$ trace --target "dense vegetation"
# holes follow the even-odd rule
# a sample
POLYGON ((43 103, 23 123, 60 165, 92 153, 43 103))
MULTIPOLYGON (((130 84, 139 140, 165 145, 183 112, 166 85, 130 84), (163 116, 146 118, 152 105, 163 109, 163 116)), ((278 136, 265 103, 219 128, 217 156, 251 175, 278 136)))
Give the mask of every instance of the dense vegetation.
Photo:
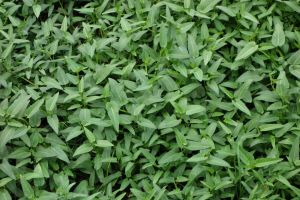
POLYGON ((299 158, 300 110, 300 0, 294 0, 132 0, 99 0, 87 1, 55 0, 30 0, 16 1, 0 0, 0 200, 18 199, 59 200, 71 199, 80 200, 117 200, 126 199, 149 200, 180 199, 189 200, 250 199, 257 200, 300 199, 300 162, 299 158))

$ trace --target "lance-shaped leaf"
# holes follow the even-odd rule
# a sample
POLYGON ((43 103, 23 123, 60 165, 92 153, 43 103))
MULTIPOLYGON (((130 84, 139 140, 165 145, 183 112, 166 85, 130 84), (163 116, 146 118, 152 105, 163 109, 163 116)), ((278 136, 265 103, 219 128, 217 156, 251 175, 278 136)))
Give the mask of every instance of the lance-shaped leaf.
POLYGON ((251 112, 250 111, 247 107, 244 102, 239 99, 235 99, 237 100, 233 100, 232 102, 234 106, 243 112, 250 116, 251 116, 251 112))
POLYGON ((292 53, 288 60, 286 61, 290 64, 295 65, 300 65, 300 50, 297 51, 292 53))
POLYGON ((28 112, 27 117, 30 118, 39 111, 41 106, 43 105, 44 101, 44 99, 41 99, 35 102, 35 103, 28 107, 28 109, 26 110, 27 114, 28 112))
POLYGON ((15 101, 8 107, 7 112, 11 117, 20 116, 27 107, 29 103, 29 99, 30 97, 24 92, 23 91, 15 101))
POLYGON ((254 42, 248 42, 250 43, 246 43, 243 48, 239 51, 237 57, 236 55, 235 61, 236 61, 248 58, 250 56, 258 49, 258 45, 254 42))
POLYGON ((45 102, 45 106, 47 111, 53 111, 53 109, 54 109, 58 99, 59 95, 59 93, 56 93, 54 96, 47 98, 45 102))
POLYGON ((158 129, 162 129, 174 127, 178 125, 179 123, 180 125, 181 120, 178 120, 174 117, 169 117, 165 118, 158 126, 158 129))
POLYGON ((111 101, 111 102, 106 103, 106 107, 107 113, 113 125, 114 129, 118 132, 119 132, 119 125, 120 121, 119 112, 119 106, 115 101, 111 101))
POLYGON ((285 34, 283 30, 283 26, 281 22, 276 17, 276 20, 274 20, 275 28, 274 26, 274 31, 272 37, 272 44, 275 46, 280 46, 284 45, 285 41, 285 34))
POLYGON ((56 114, 49 116, 47 118, 48 123, 50 126, 54 131, 54 132, 58 134, 59 128, 59 122, 58 118, 56 114))

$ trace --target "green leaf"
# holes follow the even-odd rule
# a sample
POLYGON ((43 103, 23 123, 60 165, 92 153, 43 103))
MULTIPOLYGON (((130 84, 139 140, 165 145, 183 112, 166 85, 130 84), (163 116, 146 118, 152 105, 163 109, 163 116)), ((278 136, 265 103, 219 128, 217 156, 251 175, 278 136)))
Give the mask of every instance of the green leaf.
POLYGON ((151 121, 148 119, 144 118, 140 118, 137 122, 140 126, 153 129, 156 129, 156 125, 151 121))
POLYGON ((37 101, 33 104, 27 108, 26 112, 28 113, 27 116, 29 118, 30 118, 40 110, 40 108, 44 103, 44 99, 41 99, 37 101))
POLYGON ((178 86, 176 82, 169 76, 168 75, 164 75, 159 81, 165 90, 169 92, 173 91, 178 90, 178 86))
POLYGON ((258 158, 260 159, 256 159, 254 162, 254 167, 264 167, 275 164, 281 161, 282 161, 282 159, 274 158, 258 158))
POLYGON ((0 170, 10 177, 10 178, 15 179, 16 179, 16 177, 13 170, 13 166, 9 164, 7 160, 5 158, 2 163, 0 165, 0 170))
POLYGON ((130 23, 126 20, 128 19, 125 19, 123 16, 120 21, 121 26, 124 31, 130 31, 131 29, 130 23))
POLYGON ((55 107, 59 96, 59 92, 57 93, 53 96, 46 99, 45 104, 46 110, 49 112, 53 111, 53 110, 55 107))
POLYGON ((94 76, 95 80, 96 78, 96 83, 98 84, 100 83, 108 77, 111 72, 112 72, 115 67, 114 65, 110 65, 106 66, 102 66, 98 69, 97 70, 95 75, 94 76))
POLYGON ((126 104, 127 100, 127 97, 125 91, 124 93, 124 88, 122 84, 119 83, 113 79, 109 79, 109 85, 111 98, 112 100, 121 104, 126 104))
POLYGON ((201 0, 200 4, 198 5, 197 10, 203 13, 206 13, 214 9, 214 6, 220 2, 220 0, 201 0))
POLYGON ((52 115, 47 117, 47 121, 50 126, 54 131, 54 132, 58 134, 59 128, 59 121, 57 115, 53 114, 55 115, 52 115))
POLYGON ((79 119, 80 119, 82 125, 87 125, 88 123, 91 119, 91 114, 90 109, 80 109, 79 115, 79 119))
POLYGON ((106 147, 110 147, 114 146, 112 143, 107 140, 97 140, 96 144, 95 145, 99 147, 105 148, 106 147))
POLYGON ((14 46, 13 43, 10 43, 8 46, 3 52, 1 56, 3 59, 7 58, 10 54, 12 51, 14 46))
POLYGON ((234 106, 243 112, 250 116, 251 116, 251 112, 250 111, 245 104, 245 103, 238 99, 234 100, 232 102, 234 106))
POLYGON ((299 137, 298 135, 294 141, 293 139, 292 146, 292 147, 289 153, 289 158, 291 158, 294 162, 299 160, 299 137))
POLYGON ((224 167, 229 167, 229 168, 231 167, 229 163, 222 159, 214 156, 210 156, 208 160, 207 161, 208 164, 213 165, 224 167))
POLYGON ((200 82, 204 81, 203 80, 203 71, 199 68, 195 68, 193 71, 193 73, 196 79, 200 82))
POLYGON ((182 148, 187 145, 187 141, 185 137, 182 132, 177 129, 175 129, 175 133, 176 139, 178 146, 182 148))
POLYGON ((20 176, 20 181, 23 192, 26 198, 27 197, 29 199, 33 199, 35 195, 34 192, 33 188, 30 185, 25 178, 21 175, 20 176))
POLYGON ((243 48, 239 51, 235 59, 235 61, 236 61, 248 58, 251 55, 258 49, 258 45, 254 42, 248 42, 250 43, 246 43, 243 48))
POLYGON ((215 7, 219 9, 228 15, 232 17, 235 17, 236 16, 236 12, 231 8, 227 6, 228 7, 222 6, 217 6, 215 7))
POLYGON ((218 121, 218 122, 222 129, 226 134, 232 134, 231 128, 230 130, 225 124, 220 121, 218 121))
POLYGON ((244 12, 243 16, 244 18, 249 20, 257 24, 259 24, 259 21, 257 20, 255 16, 248 12, 244 12))
POLYGON ((239 159, 248 166, 250 166, 252 162, 253 163, 254 162, 254 158, 252 154, 240 146, 239 145, 237 154, 239 159))
POLYGON ((77 127, 73 127, 72 130, 71 128, 68 135, 66 139, 66 141, 68 141, 72 140, 72 139, 77 137, 82 134, 83 131, 82 130, 79 126, 75 126, 77 127))
POLYGON ((262 132, 267 131, 272 131, 273 130, 282 128, 284 126, 281 124, 264 124, 259 126, 260 131, 264 131, 262 132))
POLYGON ((300 50, 297 51, 292 53, 292 54, 287 61, 289 64, 294 65, 300 65, 300 50))
POLYGON ((144 108, 145 106, 145 104, 141 104, 137 106, 136 105, 133 111, 133 115, 137 116, 138 115, 139 115, 144 108))
POLYGON ((42 80, 47 87, 50 88, 54 88, 58 89, 63 90, 63 89, 58 81, 53 78, 49 77, 43 77, 42 80))
POLYGON ((111 102, 106 103, 106 109, 109 117, 113 125, 114 129, 118 132, 119 132, 119 125, 120 121, 119 112, 119 106, 115 101, 111 101, 111 102))
POLYGON ((186 115, 191 115, 199 113, 205 113, 206 109, 206 108, 200 105, 189 105, 187 106, 186 115))
POLYGON ((1 190, 0 193, 0 199, 5 200, 12 200, 11 196, 8 191, 4 189, 5 190, 1 190))
POLYGON ((75 151, 73 155, 73 157, 83 154, 90 152, 93 148, 92 144, 87 143, 83 143, 85 144, 80 145, 75 151))
POLYGON ((291 1, 279 1, 285 3, 287 5, 293 10, 298 13, 300 13, 300 8, 299 3, 291 1))
POLYGON ((93 131, 92 133, 88 128, 84 127, 84 131, 86 136, 88 139, 90 143, 94 143, 96 140, 96 138, 94 134, 93 135, 93 131))
POLYGON ((15 128, 8 126, 7 126, 1 131, 0 138, 0 153, 5 146, 10 140, 18 138, 23 136, 28 132, 29 128, 25 127, 19 128, 15 128))
POLYGON ((172 117, 168 117, 166 118, 158 125, 158 129, 162 129, 175 127, 176 126, 180 124, 181 120, 177 120, 176 118, 172 117))
POLYGON ((277 180, 279 181, 289 188, 299 197, 300 195, 300 189, 290 184, 290 182, 284 177, 280 175, 279 174, 277 180))
POLYGON ((79 82, 78 87, 78 89, 79 93, 83 93, 84 91, 84 78, 82 77, 79 82))
POLYGON ((204 65, 207 65, 210 60, 211 60, 212 56, 212 51, 210 51, 204 50, 203 53, 204 65))
POLYGON ((195 163, 200 162, 207 160, 209 158, 205 156, 200 153, 194 155, 188 159, 187 158, 187 162, 197 162, 195 163))
POLYGON ((162 24, 160 28, 160 45, 162 48, 166 48, 168 43, 168 29, 166 24, 162 24))
POLYGON ((198 57, 199 55, 199 46, 198 48, 197 44, 195 40, 195 37, 191 36, 193 35, 188 35, 188 47, 189 53, 190 53, 192 57, 198 57))
POLYGON ((272 37, 272 44, 275 46, 280 46, 284 45, 285 41, 285 36, 282 25, 281 23, 276 23, 275 26, 274 31, 272 37))
POLYGON ((29 103, 29 96, 27 94, 23 93, 21 93, 17 99, 8 107, 7 112, 12 117, 16 117, 17 115, 21 115, 26 108, 29 103))
MULTIPOLYGON (((13 180, 12 178, 8 177, 0 179, 0 187, 3 187, 4 186, 13 180)), ((2 198, 1 197, 3 196, 0 195, 1 200, 2 198)))
POLYGON ((161 165, 167 164, 173 162, 175 162, 181 159, 182 159, 183 155, 183 153, 179 152, 181 153, 178 153, 170 151, 170 152, 165 153, 158 161, 158 164, 161 165))
POLYGON ((37 18, 40 16, 41 10, 41 5, 37 4, 34 4, 32 7, 34 13, 37 18))

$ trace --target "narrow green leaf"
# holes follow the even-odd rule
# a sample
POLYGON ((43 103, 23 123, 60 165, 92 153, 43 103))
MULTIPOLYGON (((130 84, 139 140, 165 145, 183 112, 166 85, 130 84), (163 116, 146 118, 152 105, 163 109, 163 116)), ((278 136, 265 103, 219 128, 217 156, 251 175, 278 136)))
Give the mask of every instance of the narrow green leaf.
POLYGON ((290 182, 284 177, 280 175, 279 174, 277 180, 279 181, 289 188, 299 197, 300 195, 300 189, 290 184, 290 182))
POLYGON ((193 71, 194 77, 200 82, 204 81, 203 80, 203 71, 199 68, 195 68, 193 71))
POLYGON ((54 151, 58 159, 59 158, 61 160, 67 162, 65 163, 69 163, 70 162, 67 155, 58 145, 55 145, 51 147, 51 151, 52 149, 53 153, 54 151))
POLYGON ((277 23, 276 25, 275 23, 274 33, 273 31, 272 40, 272 44, 275 46, 280 46, 284 45, 285 41, 285 36, 282 25, 280 24, 282 23, 277 23))
POLYGON ((166 75, 164 75, 159 81, 166 91, 170 92, 178 89, 178 85, 177 84, 170 76, 166 75))
POLYGON ((251 112, 250 111, 247 107, 244 102, 243 102, 239 99, 235 99, 237 100, 233 100, 232 102, 234 106, 243 112, 250 116, 251 116, 251 112))
POLYGON ((41 106, 43 105, 44 101, 44 99, 41 99, 35 102, 35 103, 28 107, 28 109, 26 110, 27 114, 28 112, 27 117, 30 118, 39 111, 41 106))
POLYGON ((10 43, 7 47, 6 49, 5 47, 5 49, 2 53, 1 57, 4 59, 5 59, 9 56, 12 51, 14 46, 13 43, 10 43))
POLYGON ((129 22, 127 20, 127 18, 126 20, 123 16, 120 21, 121 26, 124 31, 130 31, 131 30, 131 26, 129 22))
POLYGON ((214 156, 210 156, 208 160, 207 161, 208 164, 213 165, 224 167, 231 167, 229 164, 229 163, 222 159, 214 156))
POLYGON ((264 124, 259 126, 260 131, 264 131, 262 132, 266 131, 269 131, 282 128, 284 126, 281 124, 264 124))
POLYGON ((231 128, 230 130, 225 124, 220 121, 218 121, 218 122, 222 129, 226 134, 232 134, 231 128))
POLYGON ((54 107, 55 108, 59 95, 59 92, 57 93, 53 96, 46 99, 45 104, 46 110, 50 112, 53 111, 54 107))
POLYGON ((200 162, 207 160, 209 158, 205 156, 200 153, 194 155, 188 159, 187 158, 187 162, 197 162, 195 163, 200 162))
POLYGON ((235 59, 235 61, 236 61, 248 58, 251 55, 258 49, 258 44, 257 46, 255 42, 250 42, 246 44, 245 45, 241 50, 240 50, 235 59))
POLYGON ((21 175, 20 176, 20 180, 22 189, 25 196, 26 197, 29 199, 33 199, 35 195, 34 192, 33 188, 30 185, 26 179, 21 175))
POLYGON ((232 17, 235 17, 236 16, 236 12, 231 8, 230 9, 227 5, 227 7, 223 6, 217 6, 215 7, 221 10, 228 15, 232 17))
POLYGON ((210 60, 211 60, 212 56, 212 51, 204 50, 203 53, 204 65, 207 65, 210 60))
POLYGON ((293 10, 298 13, 300 13, 300 8, 299 3, 292 1, 279 1, 285 3, 287 5, 293 10))
POLYGON ((175 162, 181 159, 182 159, 183 155, 183 153, 168 152, 166 153, 158 160, 158 164, 161 165, 167 164, 168 163, 175 162))
POLYGON ((93 132, 91 132, 88 128, 84 127, 84 131, 86 136, 88 139, 90 143, 94 143, 96 140, 96 138, 93 132))
POLYGON ((258 158, 260 159, 256 159, 254 163, 254 167, 263 167, 275 164, 281 161, 282 161, 282 159, 274 158, 258 158))
POLYGON ((206 108, 200 105, 189 105, 187 106, 186 115, 191 115, 199 113, 205 113, 206 109, 206 108))
POLYGON ((187 145, 187 141, 185 137, 182 132, 177 129, 175 129, 175 133, 176 139, 178 146, 182 148, 187 145))
POLYGON ((59 128, 59 122, 58 118, 56 114, 52 115, 47 117, 47 121, 50 126, 54 131, 54 132, 58 134, 59 128))
POLYGON ((107 140, 97 140, 96 144, 95 145, 99 147, 105 148, 106 147, 110 147, 114 146, 112 143, 107 140))
POLYGON ((114 129, 118 132, 119 132, 119 125, 120 121, 119 114, 119 106, 115 101, 111 101, 111 102, 106 103, 106 109, 109 117, 113 125, 114 129))
POLYGON ((162 48, 166 48, 168 43, 168 29, 166 25, 167 24, 162 24, 160 30, 160 45, 162 48))
POLYGON ((293 140, 291 149, 289 154, 289 158, 291 158, 294 162, 299 160, 299 136, 297 136, 295 140, 293 140))
POLYGON ((92 144, 87 143, 83 143, 85 144, 80 145, 75 151, 73 155, 73 157, 86 153, 90 152, 93 148, 92 144))
POLYGON ((97 70, 95 75, 94 76, 95 80, 96 78, 96 83, 98 84, 102 82, 112 71, 115 67, 116 66, 110 65, 108 66, 103 66, 98 69, 97 70))
POLYGON ((7 110, 7 113, 10 114, 11 117, 16 117, 18 115, 22 114, 24 110, 25 110, 29 103, 29 96, 24 93, 20 93, 22 94, 11 104, 7 110))
POLYGON ((194 37, 192 35, 188 35, 188 47, 189 53, 190 53, 192 57, 198 57, 199 55, 199 49, 196 42, 194 37))
POLYGON ((300 65, 300 50, 297 51, 293 53, 292 54, 287 61, 289 64, 294 65, 300 65))
POLYGON ((145 118, 140 118, 137 122, 140 126, 153 129, 156 129, 156 125, 151 121, 145 118))
POLYGON ((181 120, 178 120, 172 117, 167 117, 169 118, 165 118, 158 126, 158 129, 172 128, 173 127, 178 126, 176 125, 180 124, 181 120))

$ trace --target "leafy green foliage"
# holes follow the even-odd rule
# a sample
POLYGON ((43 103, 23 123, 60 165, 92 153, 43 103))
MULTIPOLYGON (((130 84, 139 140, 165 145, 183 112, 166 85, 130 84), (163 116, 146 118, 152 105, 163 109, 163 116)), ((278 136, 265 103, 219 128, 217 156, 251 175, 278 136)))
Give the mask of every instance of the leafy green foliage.
POLYGON ((300 0, 161 0, 107 0, 79 1, 57 0, 42 1, 32 0, 14 1, 0 0, 0 189, 0 200, 22 199, 51 200, 91 200, 95 199, 108 200, 134 199, 145 200, 184 199, 188 200, 223 199, 267 199, 300 199, 299 139, 300 135, 300 28, 300 0))

